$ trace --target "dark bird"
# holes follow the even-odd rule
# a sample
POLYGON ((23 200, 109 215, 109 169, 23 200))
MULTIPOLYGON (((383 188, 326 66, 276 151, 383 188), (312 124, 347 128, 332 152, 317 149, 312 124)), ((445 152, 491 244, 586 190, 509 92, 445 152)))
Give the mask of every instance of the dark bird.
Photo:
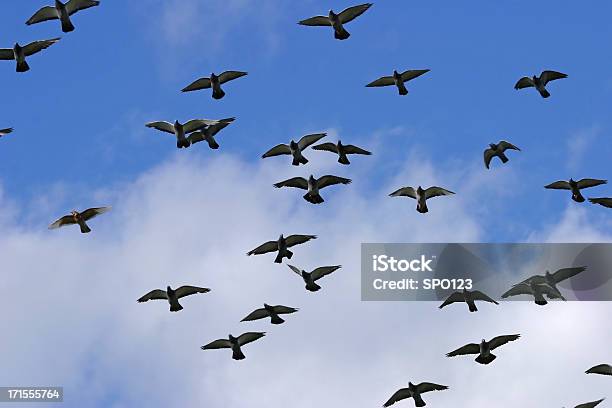
POLYGON ((211 73, 210 77, 202 77, 193 82, 181 90, 183 92, 187 92, 205 89, 212 88, 212 98, 219 100, 225 96, 225 92, 222 90, 221 85, 230 81, 247 75, 247 72, 237 71, 225 71, 218 76, 213 73, 211 73))
POLYGON ((427 405, 422 398, 421 394, 432 391, 437 391, 446 390, 450 387, 443 385, 439 385, 434 383, 424 382, 414 386, 410 381, 407 388, 402 388, 395 392, 388 401, 384 403, 383 407, 388 407, 399 401, 413 397, 416 407, 423 407, 427 405))
POLYGON ((194 286, 182 286, 176 289, 172 289, 169 285, 166 290, 155 289, 138 299, 138 302, 142 303, 151 300, 167 300, 170 305, 170 312, 176 312, 182 310, 183 308, 178 301, 180 298, 199 293, 206 293, 211 292, 209 288, 198 287, 194 286))
POLYGON ((538 283, 535 281, 530 281, 528 282, 523 282, 515 285, 501 296, 503 298, 520 295, 530 295, 534 297, 535 303, 542 306, 548 303, 544 297, 545 293, 549 299, 554 299, 558 298, 564 300, 566 300, 556 288, 552 287, 546 283, 538 283))
POLYGON ((206 141, 211 149, 218 149, 219 145, 215 139, 215 135, 235 120, 235 118, 230 118, 220 119, 218 123, 206 126, 200 130, 195 132, 191 133, 187 138, 191 145, 202 141, 206 141))
POLYGON ((312 175, 307 179, 300 177, 296 177, 282 181, 273 185, 277 188, 288 187, 300 188, 308 192, 302 197, 307 201, 313 204, 319 204, 324 202, 324 200, 319 193, 319 190, 332 185, 341 184, 349 184, 353 181, 349 179, 331 175, 326 175, 317 179, 312 175))
POLYGON ((497 144, 491 143, 488 148, 484 151, 484 162, 487 169, 490 167, 490 163, 493 157, 499 157, 502 163, 507 163, 508 159, 504 152, 509 149, 520 151, 520 148, 506 141, 501 141, 497 144))
POLYGON ((12 128, 7 128, 5 129, 0 129, 0 137, 2 137, 13 132, 14 129, 12 128))
POLYGON ((100 1, 94 0, 71 0, 65 3, 59 0, 55 0, 55 6, 46 6, 37 11, 25 24, 30 25, 46 21, 59 19, 62 27, 62 31, 66 33, 74 30, 75 28, 71 21, 70 16, 81 10, 100 5, 100 1))
POLYGON ((559 292, 559 289, 557 288, 557 284, 565 280, 573 277, 587 269, 585 266, 577 267, 564 268, 560 269, 553 273, 550 273, 547 269, 544 275, 535 275, 528 278, 520 283, 528 283, 534 282, 537 284, 544 283, 551 287, 554 291, 559 292))
POLYGON ((49 47, 59 41, 60 37, 47 40, 41 40, 32 42, 23 47, 16 43, 12 49, 0 49, 0 60, 16 60, 16 72, 27 72, 30 68, 25 58, 33 55, 49 47))
POLYGON ((452 357, 462 355, 469 355, 478 354, 475 360, 477 362, 485 365, 490 363, 496 359, 496 357, 491 351, 512 341, 518 340, 521 336, 517 334, 515 335, 504 335, 495 337, 488 342, 484 339, 481 340, 480 344, 472 343, 466 345, 445 355, 448 357, 452 357))
POLYGON ((404 83, 422 75, 430 71, 429 69, 424 69, 422 70, 408 70, 400 74, 397 70, 394 70, 392 76, 384 76, 366 85, 366 87, 382 87, 395 85, 398 89, 399 95, 407 95, 408 91, 404 83))
POLYGON ((242 321, 250 321, 262 319, 270 317, 272 324, 282 324, 285 320, 278 315, 283 314, 289 314, 297 312, 300 309, 285 306, 281 305, 272 306, 264 303, 263 308, 257 309, 241 320, 242 321))
POLYGON ((567 75, 559 72, 547 70, 541 73, 539 77, 535 76, 531 77, 523 77, 516 83, 514 88, 517 90, 530 87, 535 87, 542 97, 546 98, 550 97, 550 93, 545 88, 548 82, 559 79, 567 78, 567 75))
POLYGON ((302 152, 309 146, 315 143, 327 135, 324 133, 317 133, 303 136, 298 142, 291 140, 289 144, 280 144, 272 148, 262 155, 262 158, 283 155, 291 155, 293 158, 292 165, 297 166, 308 163, 308 160, 303 156, 302 152))
POLYGON ((252 250, 247 253, 248 256, 253 255, 258 255, 273 252, 278 252, 274 262, 277 263, 281 263, 283 258, 291 259, 293 252, 289 251, 288 248, 299 244, 302 244, 318 237, 314 235, 291 235, 285 238, 282 233, 277 241, 269 241, 252 250))
POLYGON ((605 207, 610 208, 612 208, 612 198, 588 198, 589 202, 590 202, 594 204, 598 204, 605 207))
POLYGON ((237 337, 235 337, 230 334, 228 339, 219 339, 201 347, 202 350, 229 348, 232 349, 232 358, 235 360, 241 360, 245 359, 245 355, 242 352, 241 347, 249 343, 259 339, 265 336, 265 332, 248 332, 244 333, 237 337))
POLYGON ((607 180, 592 179, 588 178, 582 179, 575 182, 571 177, 569 181, 557 181, 545 186, 546 189, 571 190, 572 194, 572 200, 580 203, 586 201, 580 191, 581 189, 588 188, 608 183, 607 180))
POLYGON ((598 374, 612 376, 612 365, 606 364, 601 364, 590 368, 584 373, 591 374, 598 374))
POLYGON ((334 37, 339 40, 344 40, 350 38, 350 33, 344 28, 344 24, 349 22, 361 15, 371 7, 374 3, 367 3, 350 7, 337 14, 333 10, 329 10, 328 16, 316 16, 301 21, 297 24, 308 26, 331 26, 334 30, 334 37))
POLYGON ((56 229, 67 225, 71 225, 78 224, 82 233, 87 233, 92 232, 86 222, 99 215, 107 212, 111 209, 110 205, 109 207, 104 207, 90 208, 82 212, 79 212, 75 210, 71 211, 71 215, 66 215, 62 217, 47 227, 50 229, 56 229))
POLYGON ((182 124, 177 120, 174 124, 164 121, 149 122, 144 126, 175 135, 177 139, 177 148, 188 148, 192 143, 186 135, 193 132, 200 130, 208 126, 213 126, 223 122, 223 120, 197 119, 194 119, 182 124))
POLYGON ((332 143, 325 143, 318 145, 313 146, 312 149, 315 150, 326 151, 334 153, 339 156, 338 162, 345 165, 350 165, 347 155, 352 154, 371 155, 372 153, 361 148, 353 145, 343 145, 340 140, 336 144, 332 143))
POLYGON ((585 403, 577 405, 575 408, 593 408, 595 407, 603 401, 604 401, 604 398, 603 397, 602 399, 595 401, 585 403))
POLYGON ((475 301, 484 301, 492 303, 498 305, 499 303, 480 291, 470 291, 464 288, 462 292, 455 292, 450 295, 439 307, 441 309, 446 306, 458 302, 463 302, 467 303, 470 312, 475 312, 478 310, 475 301))
POLYGON ((417 200, 417 206, 416 208, 419 213, 428 213, 428 208, 426 202, 430 198, 455 194, 455 193, 440 187, 433 186, 426 189, 422 189, 420 185, 416 190, 412 187, 404 187, 397 190, 390 194, 389 196, 394 197, 406 196, 417 200))
POLYGON ((315 282, 325 276, 330 274, 340 268, 341 268, 341 265, 319 267, 310 272, 307 272, 287 263, 288 267, 297 274, 302 277, 306 285, 305 288, 312 292, 316 292, 322 288, 317 284, 315 282))

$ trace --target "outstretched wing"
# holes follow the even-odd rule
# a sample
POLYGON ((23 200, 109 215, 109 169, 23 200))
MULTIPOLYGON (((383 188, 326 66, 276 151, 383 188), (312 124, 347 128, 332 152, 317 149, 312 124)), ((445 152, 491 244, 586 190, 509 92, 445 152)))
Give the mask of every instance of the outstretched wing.
POLYGON ((265 332, 246 332, 241 335, 237 338, 238 346, 242 346, 249 343, 259 339, 265 336, 265 332))
POLYGON ((422 70, 408 70, 402 73, 401 77, 404 82, 409 81, 422 75, 430 71, 429 69, 424 69, 422 70))
POLYGON ((37 53, 44 49, 46 49, 60 40, 60 38, 52 38, 54 39, 35 41, 30 43, 23 48, 23 52, 25 56, 29 56, 37 53))
POLYGON ((138 302, 146 302, 150 300, 167 300, 168 298, 166 291, 160 289, 156 289, 151 291, 140 298, 139 297, 138 302))
POLYGON ((324 16, 317 16, 299 21, 298 24, 308 26, 330 26, 332 25, 328 17, 324 16))
POLYGON ((559 283, 564 280, 568 279, 584 271, 588 268, 583 266, 581 267, 563 268, 558 270, 552 274, 552 276, 555 282, 559 283))
POLYGON ((0 48, 0 60, 14 60, 15 58, 13 49, 2 48, 1 50, 0 48))
POLYGON ((433 391, 445 390, 449 388, 448 386, 436 384, 434 383, 424 382, 419 384, 418 383, 417 388, 418 392, 423 393, 433 391))
POLYGON ((314 281, 315 281, 325 276, 330 274, 335 271, 341 268, 341 265, 335 265, 333 266, 329 266, 319 267, 315 269, 311 272, 311 276, 314 281))
POLYGON ((411 396, 410 390, 407 388, 402 388, 395 392, 388 401, 384 403, 383 407, 388 407, 399 401, 403 400, 404 399, 410 398, 411 396))
POLYGON ((339 13, 338 17, 341 23, 344 24, 349 22, 361 15, 371 7, 374 3, 366 3, 359 5, 350 7, 346 9, 339 13))
POLYGON ((520 334, 516 334, 514 335, 506 335, 498 336, 492 339, 488 342, 491 350, 495 349, 509 342, 514 341, 520 338, 520 334))
POLYGON ((274 305, 276 306, 272 306, 273 311, 278 314, 290 314, 298 311, 300 309, 285 306, 283 305, 274 305))
POLYGON ((209 288, 198 287, 185 285, 176 289, 175 293, 176 293, 177 298, 181 298, 187 296, 199 293, 206 293, 211 292, 209 288))
POLYGON ((210 78, 204 77, 203 77, 196 80, 181 90, 181 92, 188 92, 193 91, 210 88, 211 86, 211 82, 210 78))
POLYGON ((471 292, 472 299, 475 300, 484 301, 496 304, 500 304, 498 302, 490 297, 484 293, 476 290, 476 291, 471 292))
POLYGON ((546 70, 541 73, 540 78, 541 83, 545 86, 548 82, 559 79, 567 78, 568 76, 566 74, 554 71, 546 70))
POLYGON ((186 133, 190 133, 201 129, 207 126, 211 126, 219 123, 219 121, 217 120, 205 119, 192 119, 194 120, 190 120, 183 125, 184 132, 186 133))
POLYGON ((577 184, 578 188, 581 189, 588 188, 604 184, 607 184, 607 180, 585 178, 578 181, 577 184))
POLYGON ((301 177, 295 177, 280 182, 273 185, 277 188, 286 187, 291 187, 298 188, 306 190, 308 190, 308 184, 307 180, 301 177))
POLYGON ((590 402, 577 405, 575 408, 593 408, 600 404, 603 400, 604 402, 604 398, 602 398, 602 399, 590 402))
POLYGON ((210 125, 207 129, 210 133, 213 136, 233 122, 236 119, 233 117, 229 118, 220 119, 217 124, 210 125))
POLYGON ((264 308, 260 308, 252 312, 240 321, 250 321, 262 319, 270 316, 270 313, 264 308))
POLYGON ((516 90, 530 87, 534 87, 535 85, 532 79, 532 78, 527 77, 523 77, 515 84, 514 89, 516 89, 516 90))
POLYGON ((337 154, 339 153, 336 144, 329 142, 321 144, 312 147, 313 150, 327 151, 332 152, 337 154))
POLYGON ((392 76, 383 76, 373 81, 366 85, 366 87, 379 87, 390 86, 395 84, 394 80, 392 76))
POLYGON ((99 5, 101 1, 95 0, 70 0, 66 5, 66 10, 70 16, 78 11, 82 10, 99 5))
POLYGON ((237 71, 225 71, 219 75, 219 80, 220 84, 226 83, 227 82, 247 75, 247 72, 237 71))
POLYGON ((503 151, 510 149, 520 151, 521 149, 514 145, 506 141, 502 141, 498 144, 498 148, 499 148, 503 151))
POLYGON ((81 215, 86 221, 91 219, 99 215, 107 212, 111 210, 112 207, 108 206, 109 207, 102 207, 90 208, 82 212, 81 215))
POLYGON ((444 307, 453 303, 460 302, 464 302, 465 300, 464 295, 460 292, 453 292, 439 307, 440 309, 444 307))
POLYGON ((525 294, 529 295, 533 294, 533 292, 529 284, 521 283, 516 285, 515 285, 501 296, 503 298, 507 298, 513 296, 521 295, 525 294))
POLYGON ((280 144, 265 152, 262 156, 262 158, 264 158, 282 155, 287 155, 291 154, 291 150, 289 146, 285 144, 280 144))
POLYGON ((252 250, 247 253, 248 256, 252 255, 256 255, 263 254, 276 251, 278 247, 277 241, 269 241, 252 250))
POLYGON ((596 374, 607 375, 612 376, 612 366, 608 364, 599 364, 587 370, 585 373, 590 374, 596 374))
POLYGON ((350 179, 336 176, 332 175, 326 175, 321 177, 317 180, 317 184, 320 190, 328 186, 339 184, 349 184, 353 181, 350 179))
POLYGON ((545 186, 544 188, 549 189, 554 189, 571 190, 571 188, 569 182, 565 181, 557 181, 545 186))
POLYGON ((344 150, 346 154, 356 154, 367 155, 371 155, 372 153, 359 147, 352 145, 344 145, 344 150))
POLYGON ((309 146, 315 143, 327 135, 326 133, 314 133, 316 134, 311 134, 303 136, 298 142, 298 146, 300 150, 304 150, 305 149, 309 146))
POLYGON ((462 355, 479 354, 480 350, 480 346, 478 344, 470 343, 446 354, 447 357, 452 357, 462 355))
POLYGON ((303 276, 302 273, 301 269, 298 268, 292 265, 288 264, 286 265, 294 272, 300 276, 303 276))
POLYGON ((51 224, 50 224, 48 228, 50 229, 54 229, 62 227, 62 226, 76 224, 76 223, 73 216, 71 215, 66 215, 57 220, 51 224))
POLYGON ((397 190, 390 194, 388 195, 394 197, 400 196, 404 196, 409 197, 415 199, 417 198, 416 192, 413 187, 404 187, 397 190))
POLYGON ((155 122, 150 122, 145 124, 145 126, 149 128, 153 128, 167 133, 175 134, 174 126, 170 123, 165 121, 157 121, 155 122))
POLYGON ((428 188, 424 191, 424 195, 426 199, 428 199, 434 197, 450 195, 456 194, 453 192, 440 187, 434 186, 428 188))
POLYGON ((231 348, 232 346, 231 342, 229 340, 225 339, 218 339, 206 345, 202 346, 201 347, 202 350, 214 349, 231 348))
POLYGON ((289 247, 304 243, 317 238, 317 236, 313 235, 291 235, 286 238, 286 246, 289 247))
POLYGON ((494 150, 490 148, 487 148, 484 152, 484 160, 485 166, 488 170, 490 167, 490 163, 495 154, 494 150))
POLYGON ((587 199, 592 203, 594 204, 598 204, 605 207, 610 208, 612 208, 612 198, 591 198, 587 199))
POLYGON ((1 137, 13 132, 14 129, 12 128, 6 128, 4 129, 0 129, 0 137, 1 137))
POLYGON ((45 6, 37 11, 30 19, 26 21, 26 25, 30 25, 50 20, 59 19, 59 15, 56 8, 52 6, 45 6))

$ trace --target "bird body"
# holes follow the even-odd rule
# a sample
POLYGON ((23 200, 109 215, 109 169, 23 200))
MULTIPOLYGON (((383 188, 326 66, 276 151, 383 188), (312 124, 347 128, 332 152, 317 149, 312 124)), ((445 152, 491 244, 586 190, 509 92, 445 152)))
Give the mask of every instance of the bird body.
POLYGON ((534 302, 538 305, 543 306, 548 303, 544 297, 545 294, 550 299, 558 298, 565 301, 566 300, 558 290, 556 287, 552 287, 544 282, 539 282, 535 280, 530 280, 515 285, 501 296, 503 298, 507 298, 512 296, 528 294, 534 296, 534 302))
POLYGON ((162 121, 150 122, 145 124, 146 127, 152 128, 167 133, 174 134, 177 140, 177 148, 188 148, 192 143, 192 139, 195 142, 200 141, 193 138, 188 138, 187 134, 193 133, 210 126, 215 126, 223 123, 225 128, 229 122, 234 121, 234 118, 230 118, 226 119, 217 120, 205 119, 193 119, 183 124, 177 120, 173 123, 162 121))
POLYGON ((540 94, 544 98, 550 97, 550 93, 547 91, 546 86, 549 82, 555 80, 569 77, 566 74, 554 71, 546 70, 541 73, 540 76, 533 75, 532 77, 522 77, 515 85, 515 89, 517 90, 530 87, 534 87, 540 94))
POLYGON ((170 306, 170 312, 176 312, 183 309, 179 302, 180 298, 199 293, 206 293, 211 292, 209 288, 184 285, 176 289, 172 289, 171 286, 167 286, 166 290, 156 289, 151 291, 138 299, 138 303, 146 302, 150 300, 167 300, 170 306))
POLYGON ((217 100, 222 98, 226 95, 221 86, 223 84, 232 80, 239 78, 248 74, 247 72, 237 71, 225 71, 218 75, 211 73, 209 77, 202 77, 193 82, 181 90, 183 92, 188 92, 205 89, 212 88, 212 98, 217 99, 217 100))
POLYGON ((428 392, 448 389, 448 386, 425 382, 416 385, 410 382, 409 382, 407 388, 402 388, 395 392, 387 402, 382 407, 388 407, 404 399, 413 398, 416 407, 422 407, 427 406, 422 397, 422 394, 428 392))
POLYGON ((349 165, 350 162, 347 156, 350 154, 371 155, 371 152, 365 150, 359 147, 352 145, 344 145, 339 139, 336 144, 332 143, 325 143, 311 147, 314 150, 328 151, 339 155, 338 162, 345 165, 349 165))
POLYGON ((489 148, 484 151, 484 157, 485 167, 489 170, 490 163, 493 157, 499 157, 502 163, 507 163, 508 159, 504 152, 509 149, 516 150, 520 151, 520 149, 514 145, 506 141, 501 141, 497 144, 493 143, 489 144, 489 148))
POLYGON ((109 211, 112 207, 93 207, 81 212, 74 210, 68 215, 62 217, 51 224, 48 228, 51 229, 56 229, 68 225, 79 225, 81 233, 88 233, 92 231, 85 221, 87 221, 99 215, 109 211))
POLYGON ((332 10, 329 11, 327 16, 316 16, 301 21, 297 24, 309 26, 331 26, 334 31, 334 38, 341 40, 347 40, 350 36, 350 34, 343 25, 355 19, 369 9, 372 5, 372 2, 359 5, 350 7, 337 14, 332 10))
POLYGON ((408 70, 402 73, 401 73, 396 70, 394 70, 391 76, 383 76, 378 79, 367 84, 366 87, 375 87, 396 86, 398 90, 399 95, 403 96, 408 94, 408 91, 405 85, 405 83, 426 73, 430 71, 429 69, 420 69, 418 70, 408 70))
POLYGON ((11 48, 6 48, 0 49, 0 60, 16 60, 16 72, 27 72, 30 68, 25 58, 44 50, 60 40, 60 38, 52 38, 54 39, 34 41, 22 47, 18 42, 11 48))
POLYGON ((325 276, 326 276, 341 268, 341 265, 319 267, 310 272, 307 272, 293 265, 287 264, 287 265, 292 271, 301 276, 305 284, 305 287, 308 291, 315 292, 322 288, 315 282, 318 280, 325 276))
POLYGON ((242 346, 259 339, 265 336, 265 332, 246 332, 235 338, 233 335, 229 334, 228 339, 219 339, 201 347, 202 350, 228 348, 232 350, 232 358, 235 360, 242 360, 246 358, 241 349, 242 346))
POLYGON ((570 190, 572 193, 572 200, 581 203, 585 201, 585 199, 580 190, 586 188, 588 188, 604 184, 607 184, 607 180, 593 179, 587 178, 576 181, 571 178, 569 181, 557 181, 545 186, 546 189, 553 189, 570 190))
POLYGON ((316 239, 316 236, 312 235, 291 235, 285 238, 283 234, 281 234, 277 241, 269 241, 246 253, 248 256, 253 255, 258 255, 271 252, 277 252, 277 255, 274 261, 276 263, 282 263, 282 259, 285 258, 291 259, 293 253, 287 248, 307 242, 312 239, 316 239))
POLYGON ((40 9, 26 22, 27 26, 45 21, 59 19, 61 23, 62 31, 66 33, 73 31, 75 28, 70 18, 74 14, 78 11, 99 5, 101 1, 95 0, 70 0, 65 3, 59 0, 55 0, 54 6, 47 6, 40 9))
POLYGON ((298 142, 291 140, 289 144, 279 144, 272 148, 262 155, 262 158, 265 158, 282 155, 291 155, 293 159, 292 161, 292 165, 297 166, 308 163, 308 160, 304 157, 302 153, 304 149, 326 136, 326 133, 317 133, 303 136, 298 142))
POLYGON ((273 185, 277 188, 292 187, 307 190, 307 193, 302 197, 307 201, 313 204, 319 204, 324 202, 324 200, 319 193, 319 190, 332 185, 339 184, 350 184, 352 180, 336 176, 330 175, 323 176, 317 179, 311 174, 307 180, 301 177, 296 177, 282 181, 273 185))
POLYGON ((206 141, 211 149, 217 150, 220 147, 215 138, 215 135, 235 120, 235 118, 230 118, 220 119, 217 123, 210 125, 206 125, 205 127, 198 131, 191 133, 187 138, 190 144, 194 144, 202 141, 206 141))
POLYGON ((435 186, 424 189, 420 186, 415 190, 413 187, 402 187, 389 195, 393 197, 404 196, 416 199, 417 203, 416 210, 420 213, 428 213, 427 199, 439 196, 456 194, 448 190, 435 186))
POLYGON ((446 357, 452 357, 462 355, 478 354, 474 361, 484 365, 489 364, 497 358, 491 351, 512 341, 519 339, 520 335, 516 334, 514 335, 506 335, 498 336, 488 341, 483 338, 479 344, 471 343, 461 347, 447 354, 446 357))
POLYGON ((463 302, 467 303, 470 312, 474 312, 478 311, 475 301, 484 301, 496 304, 499 303, 480 291, 470 291, 464 288, 462 292, 455 292, 450 295, 439 307, 440 309, 450 304, 457 302, 463 302))
POLYGON ((290 314, 298 311, 298 309, 285 306, 281 305, 272 306, 264 303, 263 308, 257 309, 241 320, 244 321, 249 321, 262 319, 270 316, 272 324, 281 324, 285 321, 278 315, 283 314, 290 314))
MULTIPOLYGON (((573 277, 586 270, 587 269, 584 265, 579 267, 562 268, 550 274, 550 271, 546 270, 544 275, 535 275, 528 278, 520 283, 528 283, 545 284, 553 290, 553 294, 558 292, 560 293, 556 285, 565 280, 573 277)), ((550 300, 550 297, 551 293, 546 293, 550 300)), ((557 297, 556 295, 551 298, 557 297)))

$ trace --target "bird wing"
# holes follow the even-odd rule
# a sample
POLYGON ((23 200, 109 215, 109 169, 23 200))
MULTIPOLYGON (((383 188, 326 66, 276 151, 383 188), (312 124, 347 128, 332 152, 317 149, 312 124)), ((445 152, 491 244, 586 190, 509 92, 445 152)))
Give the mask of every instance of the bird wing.
POLYGON ((187 296, 199 293, 206 293, 210 292, 210 289, 208 288, 184 285, 176 289, 175 293, 176 293, 177 298, 181 298, 187 296))
POLYGON ((353 6, 346 9, 339 13, 338 17, 340 22, 343 24, 347 23, 353 20, 362 14, 370 8, 374 3, 366 3, 359 5, 353 6))
POLYGON ((60 38, 54 38, 52 39, 35 41, 28 44, 23 48, 24 55, 29 56, 37 53, 44 49, 46 49, 60 40, 60 38))
POLYGON ((260 308, 252 312, 240 321, 251 321, 265 318, 270 316, 270 313, 264 308, 260 308))
POLYGON ((237 71, 225 71, 219 75, 219 80, 220 84, 226 83, 227 82, 238 78, 247 75, 247 72, 237 71))
POLYGON ((219 123, 219 121, 217 120, 203 119, 194 119, 187 122, 183 125, 184 131, 186 133, 190 133, 201 129, 207 126, 211 126, 219 123))
POLYGON ((15 58, 13 49, 2 48, 1 50, 0 48, 0 60, 14 60, 15 58))
POLYGON ((332 25, 328 17, 324 16, 315 16, 310 18, 299 21, 298 24, 308 26, 330 26, 332 25))
POLYGON ((26 21, 26 25, 30 25, 50 20, 59 19, 59 15, 56 8, 52 6, 45 6, 37 11, 30 19, 26 21))
POLYGON ((327 151, 332 152, 338 154, 338 149, 335 143, 327 142, 327 143, 323 143, 312 147, 313 150, 327 151))
POLYGON ((298 188, 306 190, 308 190, 308 184, 307 180, 301 177, 295 177, 280 182, 273 185, 277 188, 286 187, 291 187, 298 188))
POLYGON ((237 338, 238 346, 242 346, 249 343, 261 338, 265 336, 265 332, 247 332, 242 334, 237 338))
POLYGON ((6 128, 4 129, 0 129, 0 137, 4 136, 13 132, 14 129, 12 128, 6 128))
POLYGON ((298 142, 298 146, 300 150, 304 150, 305 149, 309 146, 315 143, 327 135, 326 133, 314 133, 316 134, 311 134, 303 136, 298 142))
POLYGON ((440 309, 446 306, 456 302, 464 302, 465 300, 463 294, 460 292, 455 292, 448 296, 447 298, 439 307, 440 309))
POLYGON ((510 149, 520 151, 521 149, 511 143, 502 140, 502 141, 499 142, 498 147, 499 148, 503 151, 510 149))
POLYGON ((602 399, 595 401, 590 402, 577 405, 575 408, 593 408, 599 404, 605 399, 603 397, 602 399))
POLYGON ((588 199, 591 203, 596 204, 598 204, 608 208, 612 208, 612 198, 590 198, 588 199))
POLYGON ((70 0, 66 5, 66 10, 70 16, 78 11, 82 10, 99 5, 101 1, 95 0, 70 0))
POLYGON ((505 298, 518 295, 527 294, 529 295, 533 293, 529 284, 521 283, 516 285, 515 285, 501 296, 503 298, 505 298))
POLYGON ((476 290, 476 291, 471 292, 472 299, 475 300, 484 301, 496 304, 500 304, 499 303, 484 293, 476 290))
POLYGON ((452 357, 462 355, 479 354, 480 350, 480 346, 479 345, 474 343, 470 343, 446 354, 447 357, 452 357))
POLYGON ((456 194, 453 192, 440 187, 434 186, 431 187, 427 188, 424 192, 425 199, 428 199, 434 197, 450 195, 456 194))
POLYGON ((91 219, 99 215, 107 212, 111 210, 112 207, 108 206, 109 207, 102 207, 90 208, 82 212, 81 215, 86 221, 91 219))
POLYGON ((292 265, 288 264, 286 265, 294 272, 300 276, 304 276, 302 274, 302 271, 298 268, 292 265))
POLYGON ((545 186, 544 188, 550 189, 554 189, 571 190, 571 188, 569 182, 565 181, 557 181, 545 186))
POLYGON ((390 194, 388 195, 394 197, 401 196, 405 196, 416 199, 416 192, 413 187, 404 187, 397 190, 390 194))
POLYGON ((159 289, 155 289, 146 294, 140 298, 139 297, 138 302, 146 302, 150 300, 167 300, 168 298, 166 291, 159 289))
POLYGON ((291 235, 286 238, 285 242, 287 247, 291 247, 300 244, 307 242, 312 239, 316 239, 318 237, 314 235, 291 235))
POLYGON ((484 162, 487 169, 489 169, 491 160, 495 155, 494 149, 488 148, 484 151, 484 162))
POLYGON ((366 87, 379 87, 390 86, 395 84, 394 80, 392 76, 383 76, 373 81, 366 85, 366 87))
POLYGON ((264 158, 282 155, 287 155, 291 154, 291 150, 289 146, 285 144, 280 144, 272 148, 262 155, 262 158, 264 158))
POLYGON ((491 350, 495 349, 509 342, 514 341, 520 338, 520 335, 516 334, 514 335, 506 335, 498 336, 492 339, 488 342, 491 350))
POLYGON ((153 128, 167 133, 175 134, 174 126, 170 123, 165 121, 157 121, 155 122, 150 122, 145 124, 145 126, 149 128, 153 128))
POLYGON ((607 180, 585 178, 578 181, 577 184, 578 188, 580 189, 592 187, 604 184, 607 184, 607 180))
POLYGON ((541 83, 545 86, 548 82, 559 79, 567 78, 568 76, 566 74, 554 71, 546 70, 541 73, 540 78, 541 83))
POLYGON ((196 80, 181 90, 181 92, 187 92, 204 89, 211 88, 211 82, 210 78, 206 77, 203 77, 196 80))
POLYGON ((590 374, 597 374, 608 375, 612 376, 612 366, 608 364, 601 364, 593 367, 587 370, 585 373, 590 374))
POLYGON ((394 404, 394 403, 411 397, 411 393, 409 389, 407 388, 402 388, 395 392, 388 401, 384 403, 383 407, 388 407, 394 404))
POLYGON ((340 177, 332 175, 326 175, 321 177, 317 180, 317 184, 319 189, 322 189, 328 186, 339 184, 344 184, 344 185, 352 183, 352 180, 347 178, 340 177))
POLYGON ((231 342, 227 339, 218 339, 206 345, 202 346, 201 347, 202 350, 214 349, 231 348, 232 346, 231 342))
POLYGON ((54 229, 59 228, 66 225, 71 225, 76 223, 72 215, 66 215, 57 220, 51 224, 50 224, 48 228, 50 229, 54 229))
POLYGON ((588 269, 584 266, 580 267, 564 268, 558 270, 551 275, 556 283, 560 283, 562 281, 570 278, 588 269))
POLYGON ((402 73, 401 76, 402 80, 406 82, 418 77, 430 71, 429 69, 424 69, 422 70, 408 70, 402 73))
POLYGON ((325 276, 330 274, 335 271, 341 268, 341 265, 335 265, 333 266, 329 266, 319 267, 312 271, 311 276, 313 280, 314 281, 315 281, 325 276))
POLYGON ((277 241, 269 241, 252 250, 247 253, 247 255, 256 255, 263 254, 276 251, 278 248, 277 241))
POLYGON ((352 145, 345 145, 344 148, 344 152, 347 154, 356 154, 367 155, 371 155, 372 153, 359 147, 352 145))
POLYGON ((193 144, 206 140, 203 131, 197 131, 192 133, 191 133, 187 138, 191 144, 193 144))
POLYGON ((535 85, 532 79, 533 78, 525 77, 520 78, 513 88, 517 90, 530 87, 534 87, 535 85))
POLYGON ((285 306, 283 305, 276 305, 272 307, 273 311, 278 314, 290 314, 298 311, 300 309, 285 306))
POLYGON ((216 124, 210 125, 207 129, 210 133, 213 136, 233 122, 236 119, 233 117, 229 118, 220 119, 216 124))
POLYGON ((416 386, 419 393, 423 393, 433 391, 445 390, 449 388, 448 386, 436 384, 434 383, 424 382, 422 383, 421 383, 416 386))

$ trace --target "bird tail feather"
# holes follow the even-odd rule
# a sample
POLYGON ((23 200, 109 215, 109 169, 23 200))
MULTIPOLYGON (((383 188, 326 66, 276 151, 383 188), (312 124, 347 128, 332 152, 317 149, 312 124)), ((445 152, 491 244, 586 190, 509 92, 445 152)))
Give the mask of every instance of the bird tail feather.
POLYGON ((315 195, 308 193, 306 193, 303 197, 305 200, 313 204, 319 204, 324 202, 324 199, 319 195, 321 194, 315 194, 315 195))
POLYGON ((340 155, 338 162, 345 165, 349 165, 350 163, 350 162, 347 157, 346 154, 340 155))
POLYGON ((339 30, 335 30, 334 37, 339 40, 344 40, 349 38, 350 37, 350 33, 343 27, 339 30))
POLYGON ((23 61, 18 61, 17 64, 16 71, 19 72, 25 72, 29 70, 30 68, 26 61, 25 60, 23 61))
POLYGON ((400 95, 402 95, 403 96, 408 94, 408 90, 407 89, 403 83, 402 83, 398 85, 399 96, 400 95))
POLYGON ((280 318, 278 315, 274 314, 272 315, 271 316, 271 323, 274 324, 282 324, 284 321, 284 319, 280 318))
POLYGON ((551 96, 549 92, 545 89, 540 89, 539 91, 540 95, 544 98, 547 98, 551 96))
POLYGON ((62 20, 62 30, 65 34, 66 33, 74 31, 75 27, 74 26, 70 20, 62 20))
POLYGON ((418 394, 413 396, 415 402, 415 406, 418 407, 422 407, 426 406, 426 404, 420 395, 419 396, 418 394))
POLYGON ((475 360, 477 362, 481 364, 485 364, 485 365, 490 363, 496 359, 496 356, 492 354, 489 354, 486 356, 479 355, 475 360))
POLYGON ((80 222, 79 225, 81 233, 87 233, 91 232, 91 230, 88 225, 84 222, 80 222))
POLYGON ((242 351, 239 349, 234 349, 233 352, 232 358, 235 360, 242 360, 246 358, 242 351))

